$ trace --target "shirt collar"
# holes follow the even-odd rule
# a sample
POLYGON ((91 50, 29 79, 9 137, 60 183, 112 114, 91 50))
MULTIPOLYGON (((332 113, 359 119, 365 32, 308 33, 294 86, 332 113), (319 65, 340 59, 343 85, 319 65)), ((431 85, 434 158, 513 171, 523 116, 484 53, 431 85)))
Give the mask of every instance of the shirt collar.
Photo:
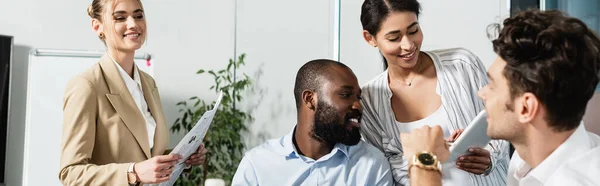
POLYGON ((580 123, 574 133, 569 136, 565 142, 564 142, 557 148, 545 159, 535 168, 533 169, 525 162, 522 163, 515 172, 514 176, 519 179, 522 179, 526 177, 530 177, 535 179, 543 184, 559 169, 561 164, 572 157, 573 155, 582 154, 586 152, 592 148, 589 142, 589 138, 588 134, 585 129, 583 123, 580 123))
POLYGON ((133 79, 129 76, 125 70, 121 67, 119 63, 114 60, 110 55, 108 55, 110 59, 114 62, 117 67, 119 72, 123 79, 132 80, 138 85, 136 86, 141 86, 141 82, 139 72, 137 68, 137 64, 136 66, 134 62, 133 75, 133 79))
MULTIPOLYGON (((296 125, 287 135, 283 137, 282 145, 283 143, 284 152, 287 158, 299 158, 300 156, 293 142, 293 138, 295 134, 296 125)), ((334 155, 338 152, 342 152, 342 155, 343 153, 348 160, 349 158, 349 149, 350 147, 341 143, 337 143, 329 154, 324 156, 324 157, 328 157, 334 155)))

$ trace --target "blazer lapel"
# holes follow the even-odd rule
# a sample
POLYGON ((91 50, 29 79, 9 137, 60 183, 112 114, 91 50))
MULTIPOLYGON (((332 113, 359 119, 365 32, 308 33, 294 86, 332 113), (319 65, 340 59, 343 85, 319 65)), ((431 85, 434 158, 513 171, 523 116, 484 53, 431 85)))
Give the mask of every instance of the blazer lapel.
POLYGON ((132 134, 143 151, 147 158, 151 158, 149 146, 148 135, 144 119, 133 99, 120 74, 116 65, 108 56, 104 55, 100 61, 100 65, 109 89, 110 93, 106 95, 108 99, 126 126, 132 134))
POLYGON ((153 80, 150 77, 143 73, 138 68, 138 72, 140 72, 140 77, 142 86, 142 90, 149 109, 156 122, 156 127, 154 139, 154 146, 151 152, 152 156, 161 155, 165 152, 164 151, 168 145, 168 129, 166 124, 166 120, 163 112, 158 93, 158 89, 156 88, 155 84, 149 83, 153 80))

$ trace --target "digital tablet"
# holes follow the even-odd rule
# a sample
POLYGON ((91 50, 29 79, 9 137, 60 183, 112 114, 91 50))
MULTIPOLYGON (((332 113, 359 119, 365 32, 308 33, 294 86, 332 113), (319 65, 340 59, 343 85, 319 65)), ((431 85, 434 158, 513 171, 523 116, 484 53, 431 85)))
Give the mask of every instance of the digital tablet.
POLYGON ((469 148, 477 147, 482 148, 486 147, 491 140, 487 135, 488 122, 487 121, 487 111, 483 110, 473 119, 467 127, 458 138, 454 142, 449 148, 450 152, 450 156, 449 161, 456 161, 457 158, 461 156, 471 154, 468 152, 469 148))

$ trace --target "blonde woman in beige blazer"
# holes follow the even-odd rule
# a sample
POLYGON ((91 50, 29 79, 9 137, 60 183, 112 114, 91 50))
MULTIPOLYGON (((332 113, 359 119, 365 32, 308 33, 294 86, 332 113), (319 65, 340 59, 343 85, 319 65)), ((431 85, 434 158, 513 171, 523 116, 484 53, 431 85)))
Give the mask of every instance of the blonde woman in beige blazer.
MULTIPOLYGON (((140 0, 94 0, 88 9, 94 31, 107 47, 107 54, 102 57, 98 63, 86 71, 71 79, 66 88, 63 107, 64 115, 59 178, 64 185, 136 185, 150 183, 160 183, 168 180, 175 164, 183 157, 179 155, 164 155, 169 139, 168 129, 160 100, 159 92, 153 78, 136 67, 133 58, 135 51, 143 45, 146 37, 146 25, 143 6, 140 0)), ((199 165, 204 162, 206 150, 202 147, 185 162, 189 165, 199 165)))

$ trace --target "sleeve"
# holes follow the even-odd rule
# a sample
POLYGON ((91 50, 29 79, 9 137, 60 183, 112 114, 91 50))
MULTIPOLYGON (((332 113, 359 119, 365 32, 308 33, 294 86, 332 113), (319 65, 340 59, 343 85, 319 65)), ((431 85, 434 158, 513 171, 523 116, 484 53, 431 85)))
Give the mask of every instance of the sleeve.
POLYGON ((369 99, 373 99, 368 94, 363 96, 364 98, 361 102, 363 113, 362 118, 361 133, 364 140, 368 143, 374 146, 383 152, 389 163, 389 166, 391 166, 392 177, 395 181, 396 185, 409 185, 408 170, 407 162, 404 161, 403 156, 402 150, 391 144, 389 139, 384 139, 382 135, 383 130, 381 126, 382 123, 379 119, 374 107, 370 102, 369 99))
MULTIPOLYGON (((478 97, 477 94, 479 90, 488 84, 488 79, 486 74, 486 70, 482 62, 478 57, 471 53, 474 65, 474 69, 470 78, 472 82, 471 83, 472 90, 473 94, 472 96, 475 108, 476 113, 479 113, 480 111, 485 109, 484 105, 483 100, 478 97)), ((504 140, 492 140, 491 143, 492 148, 490 152, 491 156, 490 155, 492 170, 483 174, 488 176, 492 171, 496 171, 507 170, 509 143, 504 140), (502 166, 503 168, 501 169, 497 166, 502 166)))
POLYGON ((93 151, 95 139, 97 114, 97 103, 95 90, 90 82, 82 77, 77 76, 70 81, 67 86, 63 106, 63 122, 61 152, 59 179, 63 185, 128 185, 127 170, 130 164, 118 164, 96 165, 89 163, 93 151))
POLYGON ((232 186, 259 186, 258 181, 255 173, 253 164, 248 156, 245 156, 241 161, 235 174, 232 180, 232 186))

